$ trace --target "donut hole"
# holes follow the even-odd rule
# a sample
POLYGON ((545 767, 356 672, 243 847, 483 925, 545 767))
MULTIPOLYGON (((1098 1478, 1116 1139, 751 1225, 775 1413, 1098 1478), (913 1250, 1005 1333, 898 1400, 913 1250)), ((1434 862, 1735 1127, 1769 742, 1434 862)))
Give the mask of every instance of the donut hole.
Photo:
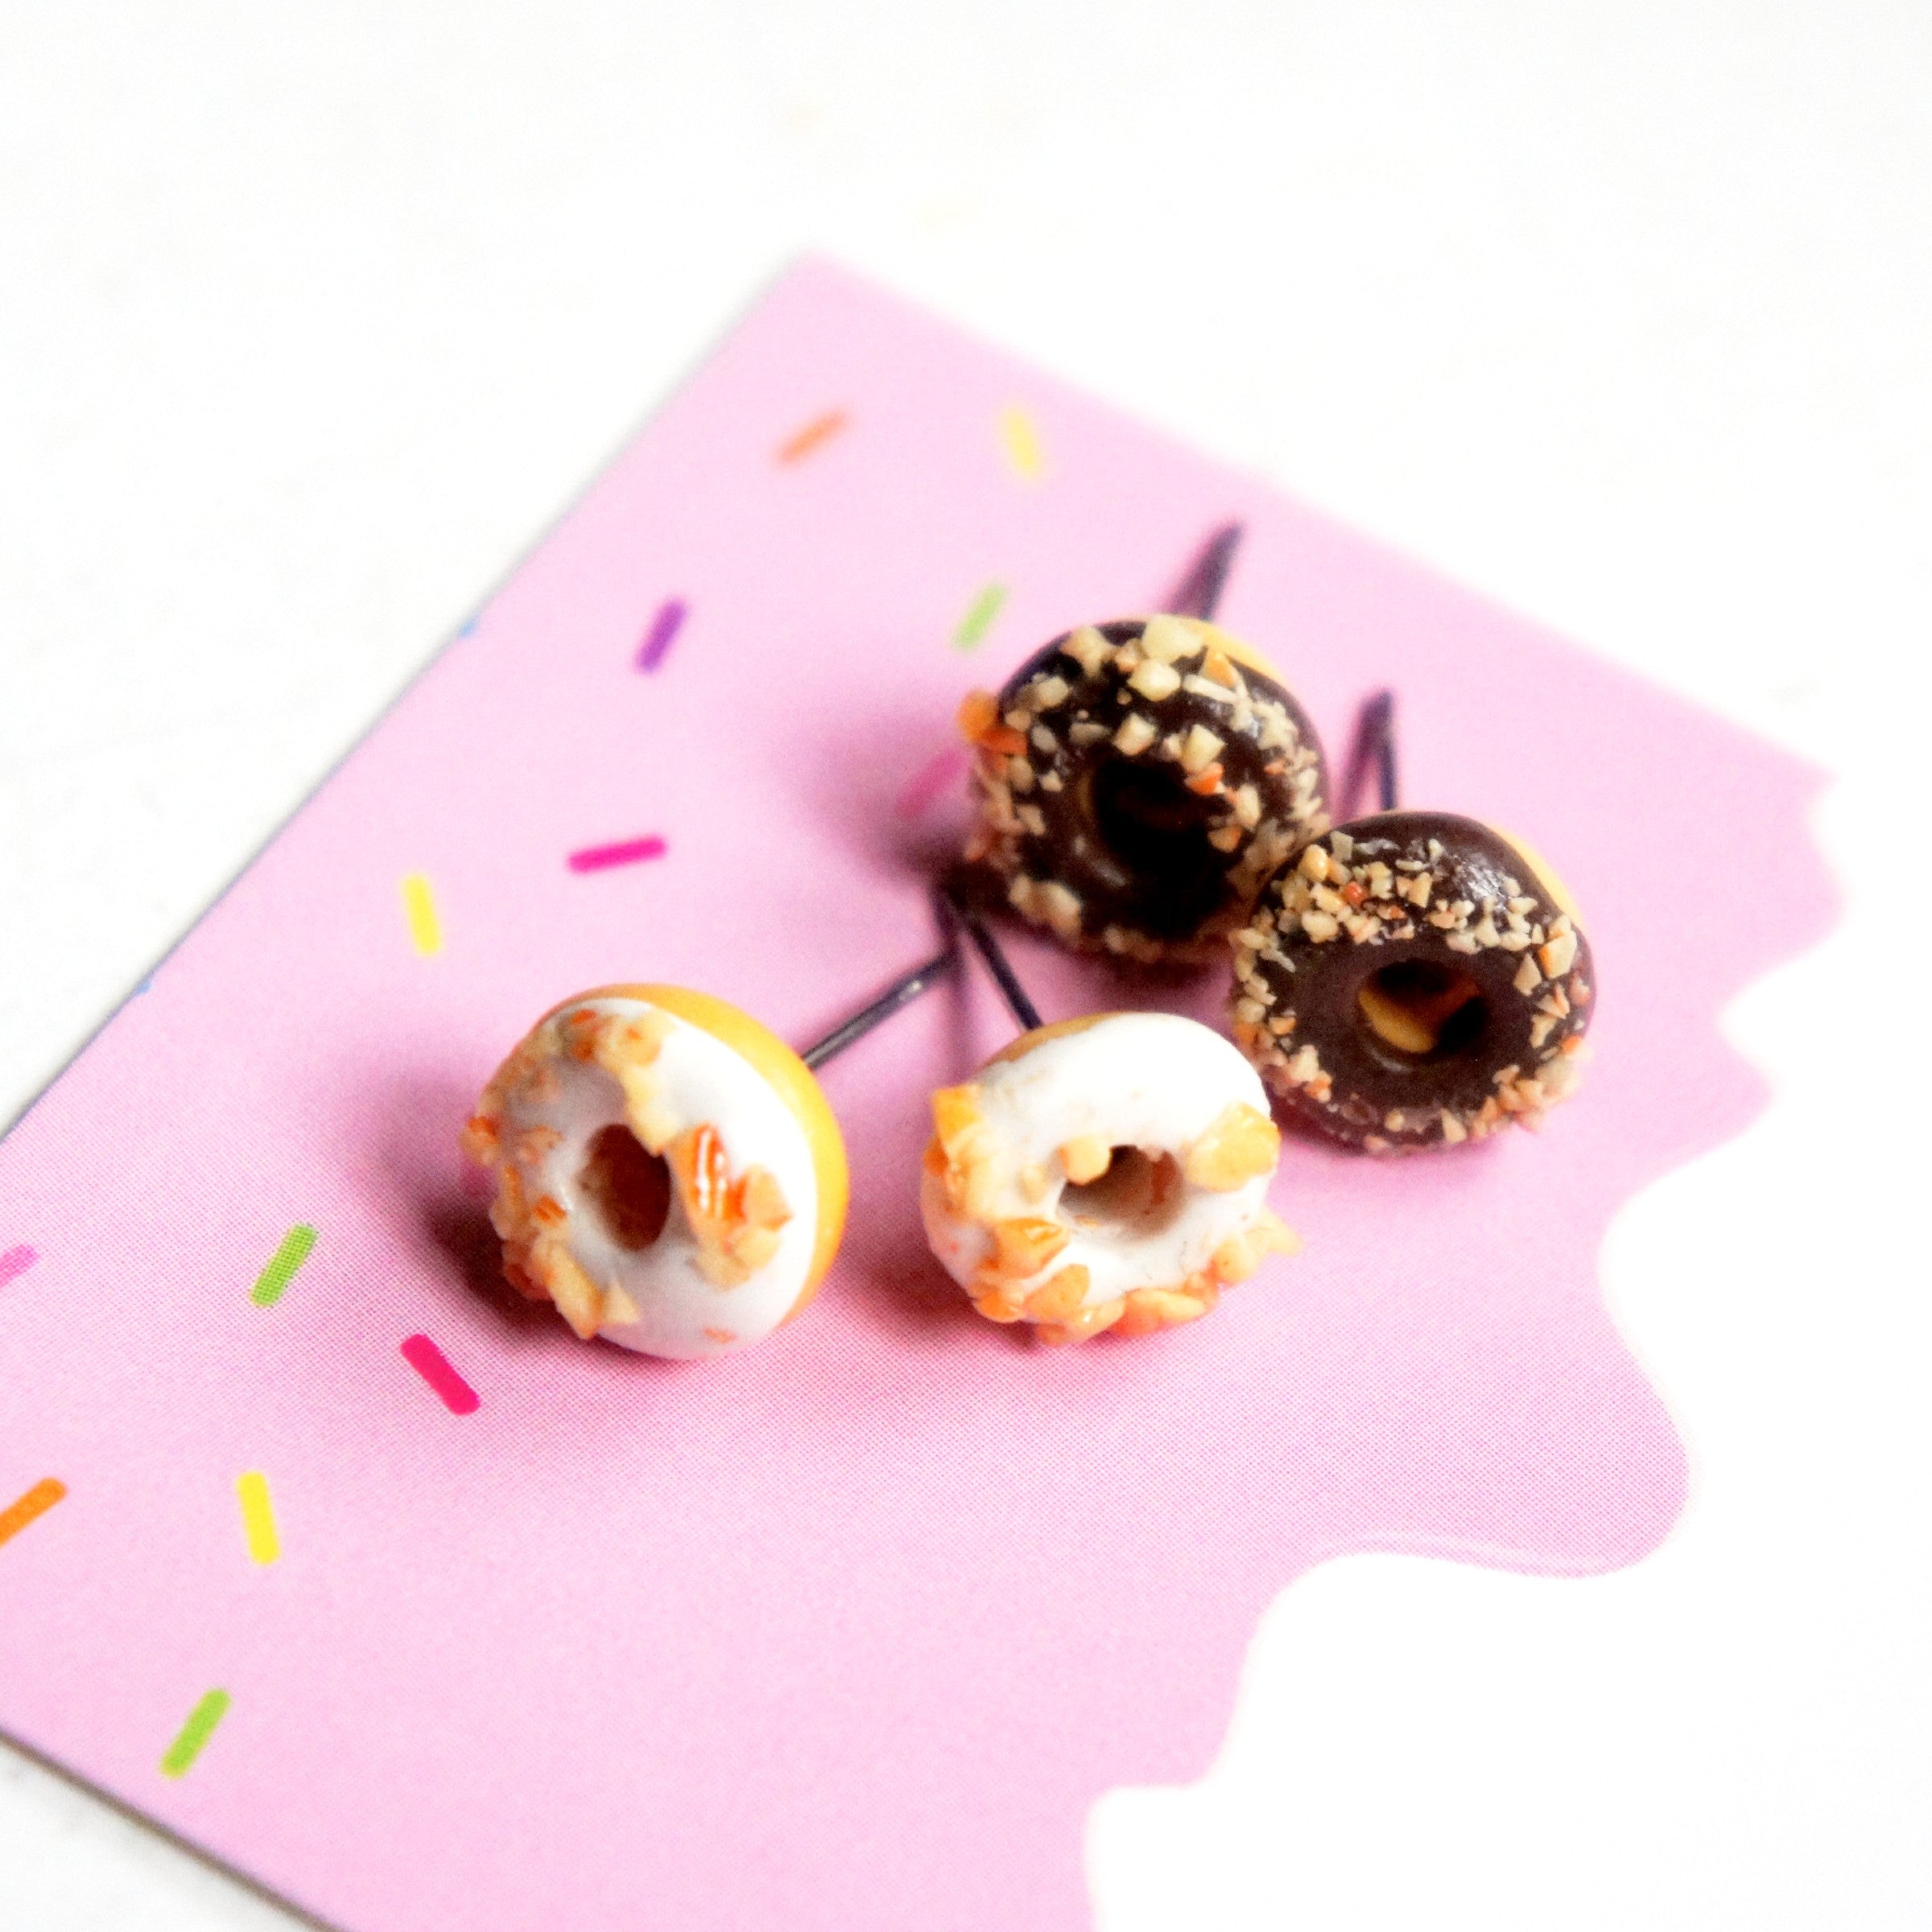
POLYGON ((1121 758, 1100 766, 1091 779, 1090 806, 1092 824, 1107 856, 1140 902, 1140 918, 1152 931, 1190 931, 1221 902, 1228 856, 1215 849, 1208 836, 1226 815, 1213 800, 1190 791, 1179 766, 1164 761, 1121 758))
POLYGON ((632 1252, 649 1249, 662 1234, 669 1215, 673 1184, 668 1163, 660 1156, 650 1153, 625 1125, 613 1122, 600 1129, 590 1141, 578 1183, 617 1246, 632 1252))
POLYGON ((1066 1185, 1059 1200, 1062 1213, 1086 1236, 1127 1242, 1162 1233, 1177 1219, 1185 1202, 1186 1183, 1179 1162, 1170 1153, 1123 1145, 1113 1147, 1106 1171, 1088 1182, 1066 1185))
POLYGON ((1484 1030, 1488 1008, 1479 983, 1466 971, 1438 961, 1411 958, 1381 968, 1363 982, 1357 992, 1357 1008, 1362 1021, 1375 1038, 1410 1061, 1438 1063, 1456 1057, 1475 1046, 1484 1030))

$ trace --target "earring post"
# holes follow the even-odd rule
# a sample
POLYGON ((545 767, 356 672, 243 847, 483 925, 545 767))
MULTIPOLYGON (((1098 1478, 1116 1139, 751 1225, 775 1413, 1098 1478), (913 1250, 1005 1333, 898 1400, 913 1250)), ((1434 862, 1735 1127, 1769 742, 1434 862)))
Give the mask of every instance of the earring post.
POLYGON ((1396 810, 1399 793, 1394 720, 1395 693, 1385 688, 1367 699, 1360 710, 1342 789, 1344 818, 1354 818, 1372 762, 1376 770, 1380 811, 1396 810))
POLYGON ((1024 1031, 1037 1030, 1044 1024, 1042 1018, 1017 977, 996 939, 968 904, 950 889, 943 897, 951 915, 966 931, 999 987, 1014 1018, 1024 1031))
POLYGON ((900 976, 877 997, 800 1055, 806 1066, 814 1070, 838 1055, 957 969, 959 957, 956 935, 950 935, 944 950, 900 976))
POLYGON ((1234 558, 1245 535, 1245 527, 1240 522, 1230 522, 1214 531, 1172 595, 1168 607, 1170 614, 1212 621, 1219 605, 1234 558))

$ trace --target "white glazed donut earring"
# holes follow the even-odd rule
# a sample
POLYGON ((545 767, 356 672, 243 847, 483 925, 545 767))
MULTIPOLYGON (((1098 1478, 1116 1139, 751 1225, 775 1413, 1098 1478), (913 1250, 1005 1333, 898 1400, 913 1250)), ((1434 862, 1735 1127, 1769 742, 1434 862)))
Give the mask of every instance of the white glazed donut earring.
POLYGON ((490 1080, 462 1137, 465 1150, 496 1178, 491 1220, 502 1241, 505 1276, 526 1297, 552 1301, 576 1335, 658 1356, 691 1360, 753 1346, 800 1312, 813 1298, 840 1247, 849 1189, 843 1136, 813 1070, 955 968, 956 939, 947 947, 801 1056, 741 1009, 700 991, 658 985, 616 985, 578 995, 545 1014, 490 1080))
POLYGON ((985 1318, 1000 1323, 1032 1323, 1042 1341, 1063 1344, 1104 1331, 1142 1335, 1197 1319, 1212 1310, 1223 1288, 1248 1278, 1269 1253, 1293 1253, 1300 1243, 1265 1204, 1281 1146, 1259 1076, 1231 1042, 1198 1022, 1170 1013, 1113 1013, 1043 1025, 988 930, 957 901, 954 910, 998 981, 1024 1033, 965 1083, 933 1094, 934 1135, 923 1155, 920 1204, 931 1249, 985 1318))

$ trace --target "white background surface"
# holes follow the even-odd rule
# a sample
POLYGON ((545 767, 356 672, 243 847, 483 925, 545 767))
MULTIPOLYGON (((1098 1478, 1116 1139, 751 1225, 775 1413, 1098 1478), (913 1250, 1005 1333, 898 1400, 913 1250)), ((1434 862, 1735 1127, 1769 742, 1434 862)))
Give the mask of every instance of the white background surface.
MULTIPOLYGON (((1928 1066, 1922 766, 1932 527, 1932 9, 1865 4, 993 4, 85 6, 0 1, 0 1109, 17 1112, 784 259, 818 246, 1839 771, 1823 828, 1852 895, 1849 922, 1824 950, 1746 996, 1734 1032, 1781 1091, 1752 1133, 1635 1203, 1604 1257, 1612 1301, 1692 1447, 1694 1500, 1666 1550, 1617 1578, 1542 1583, 1403 1558, 1349 1559, 1286 1592, 1258 1637, 1224 1759, 1199 1787, 1112 1794, 1095 1811, 1089 1862, 1102 1932, 1321 1928, 1916 1927, 1932 1922, 1929 1348, 1922 1171, 1928 1066)), ((276 1910, 50 1774, 0 1750, 0 1925, 67 1932, 285 1926, 276 1910)))

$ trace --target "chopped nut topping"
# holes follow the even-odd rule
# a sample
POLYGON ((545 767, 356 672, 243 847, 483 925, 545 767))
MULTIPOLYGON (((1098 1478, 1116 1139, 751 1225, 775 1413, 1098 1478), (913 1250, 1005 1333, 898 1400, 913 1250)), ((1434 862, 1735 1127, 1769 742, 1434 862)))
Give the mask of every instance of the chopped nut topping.
POLYGON ((1113 650, 1099 628, 1088 625, 1073 632, 1060 648, 1079 663, 1085 674, 1089 677, 1097 675, 1110 660, 1113 650))
MULTIPOLYGON (((1056 880, 1042 884, 1034 896, 1034 903, 1056 931, 1069 936, 1079 930, 1083 902, 1068 887, 1056 880)), ((1037 807, 1022 807, 1022 817, 1027 811, 1037 811, 1037 807)))
POLYGON ((1073 1264, 1059 1271, 1046 1284, 1026 1298, 1026 1310, 1028 1316, 1037 1321, 1057 1324, 1068 1320, 1079 1312, 1091 1287, 1090 1271, 1084 1265, 1073 1264))
POLYGON ((1150 658, 1141 664, 1128 681, 1132 687, 1151 702, 1159 702, 1170 696, 1181 687, 1181 676, 1167 663, 1150 658))
POLYGON ((1103 1136, 1089 1133, 1068 1141, 1058 1151, 1069 1183, 1083 1186, 1105 1174, 1113 1161, 1111 1145, 1103 1136))
POLYGON ((1168 615, 1157 615, 1146 621, 1140 640, 1141 648, 1149 658, 1166 664, 1200 654, 1203 648, 1201 639, 1184 620, 1168 615))
POLYGON ((1569 972, 1576 956, 1577 941, 1575 933, 1569 930, 1556 931, 1553 927, 1551 937, 1539 950, 1538 957, 1544 973, 1550 979, 1559 979, 1569 972))
POLYGON ((1274 1122, 1249 1104, 1235 1101, 1223 1111, 1187 1150, 1183 1168, 1188 1183, 1215 1191, 1230 1191, 1273 1171, 1279 1158, 1280 1134, 1274 1122))
POLYGON ((1236 702, 1236 692, 1199 674, 1191 674, 1182 680, 1182 687, 1190 694, 1218 704, 1232 706, 1236 702))
POLYGON ((1191 773, 1199 771, 1213 762, 1224 746, 1225 741, 1197 723, 1189 731, 1181 749, 1180 761, 1184 770, 1191 773))

